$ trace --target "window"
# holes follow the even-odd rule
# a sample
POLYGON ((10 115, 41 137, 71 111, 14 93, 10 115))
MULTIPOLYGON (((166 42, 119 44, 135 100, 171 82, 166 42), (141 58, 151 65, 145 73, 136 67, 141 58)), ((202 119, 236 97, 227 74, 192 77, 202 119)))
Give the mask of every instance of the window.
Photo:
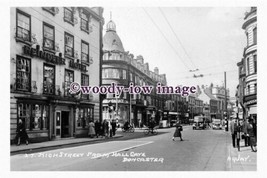
POLYGON ((70 86, 71 83, 74 82, 74 72, 69 70, 65 70, 65 87, 64 96, 71 96, 69 92, 70 86))
POLYGON ((65 55, 67 56, 74 57, 74 37, 71 35, 65 32, 65 55))
POLYGON ((118 69, 103 69, 102 72, 102 77, 105 78, 109 78, 120 79, 120 70, 118 69))
POLYGON ((48 107, 47 105, 39 104, 18 103, 18 119, 22 119, 23 123, 25 124, 25 128, 28 130, 47 130, 48 128, 48 107))
POLYGON ((130 81, 133 81, 133 75, 134 74, 130 73, 130 81))
POLYGON ((257 44, 257 28, 254 28, 253 31, 253 44, 257 44))
MULTIPOLYGON (((81 86, 89 86, 89 76, 85 74, 81 74, 81 86)), ((82 94, 82 98, 87 99, 89 99, 89 95, 88 94, 84 94, 83 96, 82 94)))
POLYGON ((89 44, 83 41, 82 40, 81 47, 81 60, 84 62, 89 63, 89 44))
POLYGON ((31 85, 30 87, 31 75, 31 63, 30 59, 25 58, 20 56, 17 56, 16 69, 16 89, 19 90, 26 91, 30 91, 31 85))
POLYGON ((94 121, 94 117, 93 116, 94 112, 94 108, 92 107, 90 108, 80 108, 79 110, 77 122, 77 127, 81 127, 84 128, 88 125, 90 120, 94 121))
POLYGON ((122 70, 123 74, 122 78, 123 76, 123 79, 127 79, 126 74, 126 70, 122 70))
POLYGON ((88 33, 89 31, 89 16, 83 13, 81 15, 81 30, 83 30, 88 33))
POLYGON ((254 92, 256 95, 257 91, 257 83, 255 83, 254 86, 254 92))
POLYGON ((16 37, 24 41, 26 41, 30 42, 31 40, 31 19, 30 15, 27 14, 19 10, 17 10, 17 22, 16 26, 17 24, 16 31, 16 37))
POLYGON ((44 79, 43 88, 43 92, 46 94, 54 94, 55 92, 55 67, 50 65, 44 64, 44 76, 43 81, 44 79))
POLYGON ((248 86, 247 90, 248 89, 247 93, 249 96, 250 92, 250 85, 248 85, 248 86))
POLYGON ((247 70, 248 76, 250 73, 250 71, 249 64, 250 66, 249 62, 249 58, 247 58, 247 70))
POLYGON ((253 57, 254 69, 254 73, 257 73, 257 55, 254 55, 253 57))
POLYGON ((73 8, 69 7, 65 7, 64 10, 64 21, 71 23, 73 26, 74 24, 74 12, 73 8))
POLYGON ((48 48, 46 49, 54 50, 55 48, 55 32, 54 27, 45 23, 43 25, 43 47, 48 48))

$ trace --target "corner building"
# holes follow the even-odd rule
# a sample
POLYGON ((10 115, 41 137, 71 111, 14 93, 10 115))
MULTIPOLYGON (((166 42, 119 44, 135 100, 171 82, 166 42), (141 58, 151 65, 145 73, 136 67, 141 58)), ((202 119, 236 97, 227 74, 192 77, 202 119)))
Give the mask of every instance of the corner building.
POLYGON ((99 119, 99 95, 94 95, 70 94, 69 91, 71 82, 76 82, 82 85, 100 85, 100 68, 102 28, 104 21, 102 16, 103 8, 73 7, 19 7, 15 8, 11 8, 11 32, 10 41, 11 43, 10 64, 10 138, 12 142, 15 137, 18 120, 21 119, 24 123, 31 142, 38 142, 48 140, 59 139, 65 137, 79 137, 86 136, 88 132, 88 126, 89 120, 95 120, 99 119))
POLYGON ((239 69, 239 84, 237 88, 238 88, 238 99, 243 109, 243 116, 244 118, 249 117, 251 117, 257 120, 257 8, 255 7, 251 7, 250 11, 246 13, 244 20, 245 20, 244 25, 243 23, 242 29, 246 31, 245 32, 247 40, 247 46, 244 48, 243 57, 242 59, 237 65, 239 69))
POLYGON ((128 121, 138 127, 142 123, 146 125, 149 118, 154 118, 157 124, 162 116, 165 100, 163 95, 157 95, 155 89, 157 82, 160 82, 164 85, 166 85, 166 74, 159 74, 159 69, 156 67, 153 72, 149 70, 149 64, 144 62, 144 58, 140 55, 135 58, 133 54, 131 54, 127 51, 125 51, 121 40, 116 31, 116 25, 111 19, 106 26, 106 32, 103 38, 103 50, 102 73, 102 86, 109 86, 113 83, 128 88, 130 83, 132 82, 134 86, 138 86, 149 85, 155 87, 150 95, 144 95, 143 93, 137 94, 122 93, 120 96, 110 93, 111 94, 102 95, 101 99, 103 104, 102 119, 105 120, 118 119, 119 123, 123 124, 128 121))

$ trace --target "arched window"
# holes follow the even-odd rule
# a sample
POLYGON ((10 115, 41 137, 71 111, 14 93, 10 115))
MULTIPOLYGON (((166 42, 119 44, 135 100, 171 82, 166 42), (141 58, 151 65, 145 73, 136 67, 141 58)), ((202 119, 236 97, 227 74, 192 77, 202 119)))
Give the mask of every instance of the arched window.
POLYGON ((253 29, 253 44, 257 44, 257 27, 253 29))

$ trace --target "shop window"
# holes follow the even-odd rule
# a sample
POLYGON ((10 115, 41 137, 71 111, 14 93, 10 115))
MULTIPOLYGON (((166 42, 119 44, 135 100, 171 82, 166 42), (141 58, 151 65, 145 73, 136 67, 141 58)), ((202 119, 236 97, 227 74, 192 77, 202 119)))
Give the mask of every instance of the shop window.
POLYGON ((31 75, 31 63, 30 59, 25 58, 20 56, 17 56, 16 69, 16 88, 17 90, 26 91, 30 91, 31 85, 30 87, 31 75))
POLYGON ((94 121, 94 117, 93 116, 94 112, 94 108, 92 107, 93 108, 87 107, 89 108, 80 108, 79 111, 77 122, 77 127, 85 128, 87 125, 88 127, 89 121, 92 121, 90 120, 94 121))
POLYGON ((55 32, 54 27, 45 23, 43 25, 43 47, 48 48, 46 49, 54 50, 55 48, 55 32))
POLYGON ((26 41, 30 42, 31 40, 31 16, 19 10, 17 10, 17 22, 16 26, 17 24, 16 31, 16 37, 24 41, 26 41))
POLYGON ((74 36, 71 35, 65 32, 65 55, 67 56, 74 57, 74 36))
POLYGON ((64 21, 65 21, 73 25, 74 25, 74 12, 73 8, 69 7, 64 7, 64 21))
MULTIPOLYGON (((81 86, 89 86, 89 76, 85 74, 81 74, 81 86)), ((89 95, 87 94, 82 94, 82 98, 87 99, 89 99, 89 95)))
POLYGON ((30 108, 30 104, 19 103, 18 106, 18 119, 21 119, 25 125, 25 128, 28 130, 30 130, 30 121, 31 115, 30 117, 31 112, 30 108))
POLYGON ((85 32, 89 33, 89 15, 87 15, 83 13, 81 13, 81 30, 85 31, 85 32))
POLYGON ((43 81, 44 79, 43 84, 43 93, 48 94, 54 94, 55 92, 55 67, 50 65, 44 64, 44 74, 43 81))
POLYGON ((48 128, 48 107, 47 105, 39 104, 33 104, 23 103, 19 103, 18 106, 18 119, 22 119, 23 123, 25 124, 25 128, 28 130, 47 130, 48 128))
POLYGON ((83 41, 82 40, 81 47, 81 60, 84 62, 89 63, 89 44, 83 41))
POLYGON ((64 83, 65 81, 65 87, 64 96, 71 96, 69 92, 70 86, 71 83, 74 82, 74 72, 69 70, 65 70, 65 78, 64 83))

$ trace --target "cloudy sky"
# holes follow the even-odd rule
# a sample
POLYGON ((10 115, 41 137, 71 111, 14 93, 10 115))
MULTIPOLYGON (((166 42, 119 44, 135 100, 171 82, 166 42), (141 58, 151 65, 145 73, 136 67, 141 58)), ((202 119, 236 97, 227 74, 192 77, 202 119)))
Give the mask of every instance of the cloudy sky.
POLYGON ((126 7, 124 8, 104 7, 104 11, 105 25, 111 18, 116 24, 117 32, 121 39, 125 50, 135 55, 143 55, 145 62, 149 63, 150 71, 159 66, 159 71, 166 74, 168 85, 209 85, 211 82, 216 85, 222 85, 224 80, 224 71, 227 71, 227 86, 230 90, 230 95, 234 96, 238 82, 237 63, 241 60, 244 48, 246 44, 246 38, 244 30, 241 28, 244 21, 244 13, 250 9, 250 7, 147 7, 126 7), (203 78, 193 78, 193 74, 197 75, 204 74, 203 78), (197 72, 189 72, 189 70, 194 70, 199 69, 197 72), (112 18, 110 15, 112 11, 112 18))

